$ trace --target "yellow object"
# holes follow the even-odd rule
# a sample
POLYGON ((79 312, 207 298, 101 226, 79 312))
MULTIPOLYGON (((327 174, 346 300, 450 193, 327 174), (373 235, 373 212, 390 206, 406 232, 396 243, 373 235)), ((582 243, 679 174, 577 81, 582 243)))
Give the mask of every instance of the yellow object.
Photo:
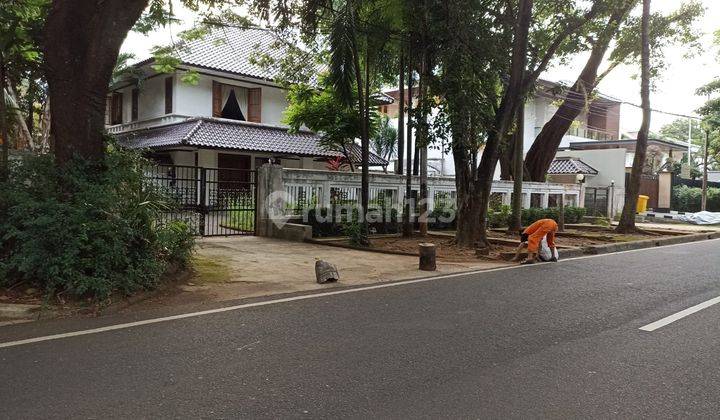
POLYGON ((637 213, 643 213, 647 211, 647 207, 648 201, 650 197, 645 195, 638 195, 637 206, 636 211, 637 209, 637 213))

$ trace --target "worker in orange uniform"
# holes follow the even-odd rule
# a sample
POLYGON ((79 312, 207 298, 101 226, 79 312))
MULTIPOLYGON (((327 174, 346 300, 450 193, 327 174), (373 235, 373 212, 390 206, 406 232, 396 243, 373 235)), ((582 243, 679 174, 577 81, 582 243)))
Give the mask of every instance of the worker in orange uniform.
POLYGON ((521 234, 521 243, 518 247, 514 261, 519 261, 522 250, 526 247, 528 248, 528 254, 527 259, 521 264, 532 264, 538 261, 539 251, 543 238, 547 238, 547 244, 551 251, 550 256, 546 261, 550 261, 557 262, 557 249, 554 241, 558 226, 556 222, 552 219, 542 219, 535 222, 525 229, 521 234))

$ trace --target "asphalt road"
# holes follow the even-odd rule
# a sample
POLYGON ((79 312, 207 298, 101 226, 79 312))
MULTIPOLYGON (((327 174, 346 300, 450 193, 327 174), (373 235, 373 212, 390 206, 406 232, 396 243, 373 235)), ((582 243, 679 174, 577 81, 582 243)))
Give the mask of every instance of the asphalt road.
MULTIPOLYGON (((0 349, 0 417, 7 418, 536 418, 540 417, 587 418, 717 418, 720 411, 720 305, 711 306, 650 333, 638 328, 720 295, 720 240, 503 270, 280 303, 0 349)), ((0 328, 0 342, 124 321, 112 319, 69 321, 0 328)))

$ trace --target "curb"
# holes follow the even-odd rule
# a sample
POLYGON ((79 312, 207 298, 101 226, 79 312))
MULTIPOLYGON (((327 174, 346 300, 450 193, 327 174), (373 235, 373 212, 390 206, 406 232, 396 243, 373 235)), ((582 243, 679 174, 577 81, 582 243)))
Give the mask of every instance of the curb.
POLYGON ((716 239, 720 238, 720 232, 714 233, 705 233, 670 237, 666 238, 653 239, 630 242, 619 243, 599 245, 589 246, 581 249, 585 255, 594 255, 605 254, 624 251, 642 249, 695 242, 712 239, 716 239))

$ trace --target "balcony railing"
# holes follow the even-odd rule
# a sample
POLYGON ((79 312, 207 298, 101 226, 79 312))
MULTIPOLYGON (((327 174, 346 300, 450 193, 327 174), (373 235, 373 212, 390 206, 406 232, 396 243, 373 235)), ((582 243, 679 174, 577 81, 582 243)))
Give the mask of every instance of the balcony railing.
MULTIPOLYGON (((617 136, 611 133, 602 130, 589 128, 585 127, 571 127, 566 133, 566 135, 582 138, 599 141, 605 141, 618 140, 617 136)), ((543 127, 536 127, 535 132, 535 136, 539 135, 543 127)))
POLYGON ((109 134, 117 134, 129 131, 146 128, 165 125, 184 121, 191 117, 183 115, 173 114, 169 114, 158 117, 142 120, 134 121, 126 123, 114 125, 106 125, 106 129, 109 134))

